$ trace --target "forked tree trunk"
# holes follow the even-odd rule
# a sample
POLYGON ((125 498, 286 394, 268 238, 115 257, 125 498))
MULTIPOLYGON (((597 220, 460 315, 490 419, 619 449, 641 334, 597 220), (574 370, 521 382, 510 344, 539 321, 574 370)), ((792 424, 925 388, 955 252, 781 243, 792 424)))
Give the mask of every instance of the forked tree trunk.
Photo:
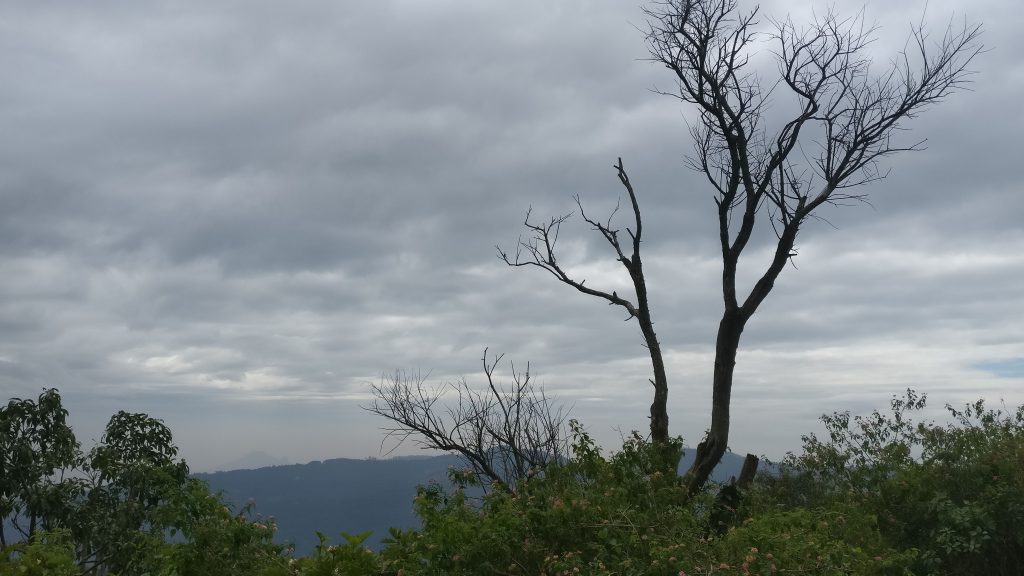
POLYGON ((892 136, 905 128, 904 122, 966 84, 971 61, 983 51, 979 25, 950 26, 933 42, 922 25, 912 26, 908 47, 882 73, 872 72, 868 55, 874 27, 864 25, 863 17, 843 18, 829 10, 804 29, 787 20, 776 22, 775 40, 780 77, 764 86, 749 66, 751 54, 758 50, 757 8, 740 12, 737 0, 662 0, 646 11, 650 18, 648 38, 652 58, 674 72, 679 90, 671 95, 695 106, 701 115, 692 129, 696 151, 689 164, 705 174, 715 191, 723 262, 723 294, 725 306, 716 344, 711 427, 699 447, 687 481, 691 494, 701 488, 727 448, 730 418, 729 407, 737 347, 746 321, 754 314, 793 252, 796 231, 817 207, 865 199, 852 188, 886 177, 877 161, 898 152, 920 149, 918 145, 900 146, 892 136), (736 266, 759 221, 780 236, 771 264, 742 303, 736 295, 736 266), (768 95, 788 89, 796 101, 796 113, 773 134, 764 131, 768 95), (808 155, 811 140, 819 151, 808 155))

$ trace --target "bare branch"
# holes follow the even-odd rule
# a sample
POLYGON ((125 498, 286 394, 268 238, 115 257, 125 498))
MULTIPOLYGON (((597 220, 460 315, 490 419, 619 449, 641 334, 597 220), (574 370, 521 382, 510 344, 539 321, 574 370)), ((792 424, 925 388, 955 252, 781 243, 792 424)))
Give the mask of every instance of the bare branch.
MULTIPOLYGON (((556 246, 561 225, 571 217, 571 213, 549 219, 546 223, 540 224, 531 223, 529 210, 523 225, 532 233, 528 240, 519 239, 515 256, 511 257, 499 247, 496 247, 499 257, 508 265, 514 267, 534 266, 545 270, 561 282, 585 294, 606 300, 609 304, 623 307, 632 318, 638 315, 637 307, 630 301, 618 295, 616 291, 608 292, 586 286, 586 279, 578 280, 570 276, 559 263, 556 256, 556 246)), ((583 219, 601 233, 616 252, 619 260, 629 269, 631 260, 624 255, 618 240, 618 230, 610 228, 610 216, 607 225, 591 219, 584 212, 578 196, 574 196, 583 219)))
MULTIPOLYGON (((631 301, 614 291, 609 292, 584 285, 586 280, 573 278, 556 260, 555 249, 561 224, 568 219, 569 215, 552 218, 545 224, 532 224, 528 211, 525 225, 532 235, 528 241, 520 239, 514 258, 498 248, 499 257, 510 267, 534 266, 542 268, 562 282, 585 294, 606 300, 609 304, 623 307, 629 314, 626 320, 636 318, 651 358, 655 393, 650 411, 652 440, 668 444, 667 379, 660 346, 654 329, 648 301, 648 294, 641 256, 641 247, 643 230, 642 219, 636 193, 620 157, 614 167, 619 181, 628 194, 633 214, 633 227, 626 229, 630 244, 625 244, 619 237, 620 230, 613 227, 612 221, 622 204, 619 203, 604 222, 588 216, 578 195, 573 196, 583 220, 602 235, 630 276, 636 300, 631 301)), ((670 462, 667 466, 674 467, 677 462, 670 462)))
POLYGON ((424 448, 458 453, 474 471, 483 485, 499 481, 514 489, 517 484, 567 455, 564 425, 567 415, 564 409, 549 400, 542 389, 532 383, 529 368, 519 372, 512 366, 513 385, 505 387, 496 378, 496 370, 504 355, 489 359, 486 348, 482 361, 487 384, 485 393, 472 388, 465 379, 443 384, 437 388, 428 386, 424 375, 399 371, 381 378, 381 383, 372 387, 374 402, 364 409, 388 419, 393 425, 384 428, 387 439, 397 440, 393 450, 409 438, 424 448))

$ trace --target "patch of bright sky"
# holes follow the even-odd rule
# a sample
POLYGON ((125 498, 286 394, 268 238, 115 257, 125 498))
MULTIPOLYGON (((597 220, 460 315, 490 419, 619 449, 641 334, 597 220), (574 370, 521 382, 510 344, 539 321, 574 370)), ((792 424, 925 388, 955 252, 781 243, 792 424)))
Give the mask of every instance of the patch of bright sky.
POLYGON ((1009 359, 996 361, 982 362, 975 364, 975 367, 1003 378, 1024 378, 1024 357, 1018 357, 1009 359))

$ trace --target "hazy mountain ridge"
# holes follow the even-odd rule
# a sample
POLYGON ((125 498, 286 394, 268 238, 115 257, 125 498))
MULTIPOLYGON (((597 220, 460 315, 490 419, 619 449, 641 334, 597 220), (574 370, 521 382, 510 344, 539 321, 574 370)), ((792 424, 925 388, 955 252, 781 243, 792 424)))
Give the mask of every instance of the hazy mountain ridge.
POLYGON ((203 473, 226 472, 240 470, 249 470, 275 466, 292 465, 297 463, 295 461, 277 457, 263 451, 254 451, 248 453, 241 457, 231 461, 212 468, 203 473))
MULTIPOLYGON (((447 483, 448 467, 464 465, 458 456, 451 455, 384 459, 332 459, 304 464, 280 465, 250 469, 194 474, 208 483, 213 491, 223 492, 227 500, 240 507, 253 500, 260 515, 275 517, 278 526, 277 541, 295 543, 297 554, 308 553, 317 542, 315 531, 321 531, 335 542, 340 532, 359 533, 372 530, 373 534, 367 543, 375 548, 386 535, 389 527, 412 528, 420 525, 411 508, 417 486, 434 482, 447 483)), ((723 481, 739 474, 744 457, 727 452, 713 475, 714 480, 723 481)), ((687 470, 696 452, 688 448, 679 466, 681 472, 687 470)))

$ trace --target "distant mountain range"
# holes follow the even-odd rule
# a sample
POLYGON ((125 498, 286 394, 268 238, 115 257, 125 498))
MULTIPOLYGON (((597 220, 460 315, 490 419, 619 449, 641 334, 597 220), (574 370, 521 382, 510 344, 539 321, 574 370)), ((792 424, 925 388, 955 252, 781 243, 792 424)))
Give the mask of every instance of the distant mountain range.
MULTIPOLYGON (((214 492, 223 492, 227 500, 239 507, 253 500, 260 515, 275 517, 278 526, 277 541, 295 543, 297 556, 309 553, 317 542, 315 531, 320 531, 336 543, 342 531, 354 534, 372 530, 373 534, 366 544, 376 548, 387 534, 389 527, 414 528, 420 524, 411 509, 417 486, 435 482, 446 484, 448 467, 462 465, 460 459, 453 455, 402 457, 386 459, 334 459, 303 464, 283 465, 194 475, 207 482, 214 492)), ((724 481, 740 473, 744 457, 727 452, 713 474, 713 480, 724 481)), ((695 450, 688 449, 678 469, 687 470, 695 455, 695 450)))
POLYGON ((307 463, 194 475, 208 483, 212 491, 223 492, 227 500, 237 506, 253 501, 259 514, 275 517, 278 526, 277 541, 295 543, 297 554, 307 554, 317 542, 315 531, 321 531, 335 542, 342 531, 354 534, 372 530, 373 534, 367 544, 376 547, 386 535, 389 527, 409 528, 419 526, 412 508, 417 486, 432 482, 446 482, 448 466, 460 466, 459 458, 450 454, 424 458, 357 459, 334 459, 307 463))

